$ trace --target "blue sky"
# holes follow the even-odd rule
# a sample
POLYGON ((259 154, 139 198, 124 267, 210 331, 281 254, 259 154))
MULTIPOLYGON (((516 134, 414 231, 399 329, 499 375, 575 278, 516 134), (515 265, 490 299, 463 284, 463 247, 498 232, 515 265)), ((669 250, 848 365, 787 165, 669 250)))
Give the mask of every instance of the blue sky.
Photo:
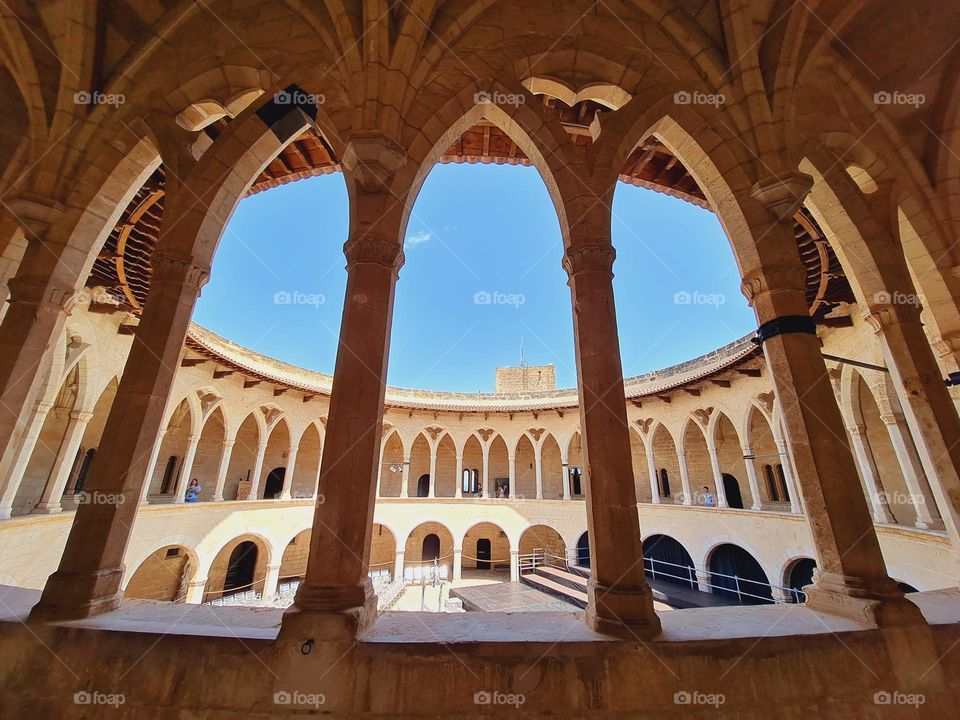
MULTIPOLYGON (((576 383, 570 292, 561 266, 562 250, 556 213, 537 170, 526 166, 438 165, 427 178, 411 217, 397 290, 388 377, 390 385, 458 391, 492 391, 495 367, 519 364, 522 337, 527 364, 556 364, 558 385, 568 388, 576 383)), ((225 233, 193 319, 235 342, 286 361, 322 372, 333 372, 346 277, 342 247, 347 235, 347 198, 342 176, 334 174, 300 181, 250 197, 241 203, 225 233)), ((742 295, 731 249, 714 214, 652 191, 619 184, 614 201, 613 240, 618 252, 614 281, 624 372, 627 377, 681 362, 714 349, 754 329, 754 318, 742 295)))

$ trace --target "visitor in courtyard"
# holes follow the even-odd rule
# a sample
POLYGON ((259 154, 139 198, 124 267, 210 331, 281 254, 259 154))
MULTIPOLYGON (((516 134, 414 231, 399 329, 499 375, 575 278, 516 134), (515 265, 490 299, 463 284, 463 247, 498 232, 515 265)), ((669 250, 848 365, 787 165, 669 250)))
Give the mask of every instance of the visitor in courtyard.
POLYGON ((202 488, 201 487, 198 480, 194 477, 190 482, 185 494, 185 502, 191 503, 198 502, 200 493, 202 488))
POLYGON ((708 486, 703 486, 704 494, 704 507, 714 507, 715 503, 715 499, 713 494, 709 490, 708 486))

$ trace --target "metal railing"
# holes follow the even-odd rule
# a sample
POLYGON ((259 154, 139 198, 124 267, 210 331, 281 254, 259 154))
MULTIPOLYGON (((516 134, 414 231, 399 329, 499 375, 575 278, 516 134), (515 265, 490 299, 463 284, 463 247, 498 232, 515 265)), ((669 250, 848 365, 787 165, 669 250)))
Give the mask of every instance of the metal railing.
MULTIPOLYGON (((696 591, 707 592, 706 587, 713 593, 736 597, 738 602, 743 603, 748 599, 757 600, 766 603, 781 604, 802 603, 805 599, 804 593, 800 590, 721 573, 709 572, 709 580, 698 578, 696 570, 693 566, 673 563, 652 558, 644 557, 644 571, 654 579, 665 579, 669 581, 678 581, 696 591), (725 584, 716 584, 714 579, 725 579, 733 582, 725 584), (769 594, 756 594, 765 588, 769 589, 769 594)), ((568 572, 570 567, 578 564, 570 561, 570 556, 561 557, 548 552, 541 548, 530 553, 519 556, 519 571, 521 575, 533 573, 540 567, 554 567, 568 572)))

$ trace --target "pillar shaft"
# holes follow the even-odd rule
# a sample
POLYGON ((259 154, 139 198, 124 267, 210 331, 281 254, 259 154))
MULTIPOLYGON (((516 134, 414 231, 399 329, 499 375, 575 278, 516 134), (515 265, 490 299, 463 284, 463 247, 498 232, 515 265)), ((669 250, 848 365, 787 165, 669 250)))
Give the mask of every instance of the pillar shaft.
POLYGON ((462 498, 463 476, 463 457, 461 454, 457 454, 456 459, 456 474, 455 497, 458 498, 462 498))
POLYGON ((748 482, 750 488, 752 499, 752 510, 763 510, 763 504, 761 490, 756 470, 755 459, 747 456, 753 455, 750 447, 743 447, 742 451, 748 482))
POLYGON ((266 451, 269 443, 265 441, 258 445, 258 449, 253 469, 251 473, 251 485, 249 491, 248 499, 254 501, 259 499, 260 488, 263 483, 262 476, 265 470, 264 465, 266 451))
POLYGON ((401 488, 400 497, 405 498, 409 497, 410 458, 410 454, 405 454, 403 458, 401 480, 401 488))
POLYGON ((428 487, 428 497, 432 498, 436 497, 436 472, 437 458, 438 444, 431 444, 430 449, 429 480, 428 487))
POLYGON ((0 483, 5 476, 6 481, 0 494, 0 519, 5 519, 11 517, 15 499, 30 460, 47 416, 52 408, 52 402, 40 401, 27 424, 27 431, 24 437, 20 441, 14 462, 7 475, 0 475, 0 483))
POLYGON ((148 504, 148 497, 156 468, 160 451, 167 432, 167 428, 162 428, 158 433, 152 448, 150 456, 145 473, 145 477, 141 492, 140 504, 148 504))
POLYGON ((572 293, 580 417, 582 430, 587 519, 591 542, 591 578, 588 585, 587 623, 597 630, 625 636, 651 636, 660 633, 660 622, 653 608, 653 597, 644 575, 643 556, 635 489, 612 280, 612 268, 615 252, 610 242, 608 226, 602 236, 574 244, 565 253, 564 263, 572 293))
POLYGON ((799 175, 762 181, 754 189, 754 196, 766 204, 775 221, 754 231, 765 239, 755 247, 766 255, 758 268, 744 273, 743 290, 755 311, 761 328, 759 335, 783 418, 787 441, 805 506, 817 558, 818 579, 806 597, 812 607, 886 625, 923 622, 918 610, 887 575, 884 560, 849 446, 836 439, 844 437, 844 425, 806 302, 805 273, 793 236, 793 216, 798 202, 809 190, 811 178, 799 175))
POLYGON ((215 490, 213 496, 213 501, 218 502, 224 500, 223 493, 226 481, 235 440, 225 440, 222 444, 221 455, 216 478, 215 490))
POLYGON ((542 463, 542 455, 541 457, 542 444, 538 444, 535 448, 535 471, 536 493, 536 499, 543 499, 543 486, 542 463))
POLYGON ((932 494, 931 487, 924 472, 921 460, 911 438, 903 416, 898 414, 881 416, 891 440, 905 483, 910 494, 910 499, 916 513, 916 524, 919 528, 941 530, 945 528, 932 494))
POLYGON ((562 457, 563 500, 571 500, 571 487, 570 468, 566 457, 562 457))
POLYGON ((693 504, 693 493, 689 477, 689 471, 686 459, 685 448, 682 444, 678 449, 678 458, 683 496, 682 504, 688 506, 693 504))
POLYGON ((183 503, 185 498, 186 490, 190 482, 197 449, 200 438, 196 435, 191 435, 188 439, 188 443, 180 473, 177 482, 174 494, 174 503, 183 503))
POLYGON ((880 523, 893 523, 894 519, 881 483, 879 474, 874 457, 865 437, 865 426, 855 425, 847 428, 851 441, 851 445, 857 461, 865 488, 871 504, 874 521, 880 523))
POLYGON ((154 257, 151 288, 103 435, 103 439, 91 467, 86 487, 96 492, 101 501, 79 505, 58 569, 48 580, 39 603, 34 608, 32 616, 48 618, 84 617, 117 607, 122 597, 120 584, 124 571, 124 558, 146 479, 146 472, 163 420, 171 386, 177 371, 194 304, 208 275, 190 259, 159 254, 154 257))
POLYGON ((453 552, 452 581, 456 582, 462 579, 462 547, 454 548, 453 552))
POLYGON ((900 403, 927 477, 933 497, 924 486, 917 488, 918 521, 935 528, 945 527, 956 552, 960 552, 960 417, 945 385, 934 355, 923 329, 918 304, 893 304, 871 308, 866 318, 876 330, 900 403))
POLYGON ((716 491, 717 508, 729 508, 729 503, 726 494, 726 489, 723 480, 723 476, 716 447, 712 444, 708 444, 708 453, 710 460, 716 491))
POLYGON ((658 472, 656 467, 655 456, 651 447, 646 453, 647 464, 650 488, 651 492, 651 503, 660 505, 661 501, 658 472))
MULTIPOLYGON (((339 632, 354 636, 375 618, 376 600, 368 573, 375 499, 374 495, 381 438, 389 342, 396 278, 403 259, 398 225, 384 219, 397 201, 389 192, 372 193, 359 193, 350 237, 344 248, 348 260, 346 293, 321 466, 324 502, 316 504, 307 571, 296 597, 293 613, 308 612, 319 621, 321 613, 339 632)), ((288 613, 290 628, 296 627, 297 615, 288 613)))
POLYGON ((56 513, 61 511, 61 499, 73 468, 88 423, 92 416, 91 412, 75 411, 71 413, 65 435, 60 447, 54 464, 40 500, 32 512, 43 514, 56 513))
POLYGON ((298 455, 298 446, 294 445, 289 448, 286 468, 284 474, 283 484, 279 499, 287 500, 291 498, 291 489, 294 478, 294 474, 296 470, 296 463, 298 455))
POLYGON ((482 484, 483 496, 486 498, 491 498, 492 496, 489 477, 489 445, 485 444, 482 448, 483 458, 482 484))

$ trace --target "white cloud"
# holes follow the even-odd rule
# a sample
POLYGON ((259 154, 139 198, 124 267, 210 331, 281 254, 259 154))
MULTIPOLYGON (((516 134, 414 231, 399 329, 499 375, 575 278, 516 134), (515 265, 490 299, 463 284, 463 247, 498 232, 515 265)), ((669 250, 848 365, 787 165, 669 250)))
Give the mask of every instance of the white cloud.
POLYGON ((416 233, 407 236, 405 244, 408 247, 412 247, 423 244, 429 241, 432 237, 431 233, 427 231, 424 231, 416 233))

